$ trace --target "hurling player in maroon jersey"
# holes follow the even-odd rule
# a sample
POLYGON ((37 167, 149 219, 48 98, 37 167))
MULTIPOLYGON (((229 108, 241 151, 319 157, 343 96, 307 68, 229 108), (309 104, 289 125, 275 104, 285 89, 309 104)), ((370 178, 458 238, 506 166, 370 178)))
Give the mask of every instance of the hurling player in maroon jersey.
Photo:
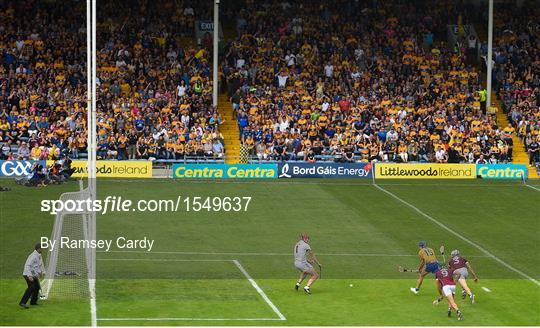
POLYGON ((441 296, 436 300, 432 303, 435 305, 439 304, 443 297, 446 297, 449 305, 448 312, 448 316, 450 317, 453 309, 457 314, 457 318, 460 322, 463 318, 462 314, 457 305, 453 297, 455 292, 456 286, 451 273, 449 270, 443 267, 436 271, 435 274, 438 290, 441 296))
POLYGON ((467 294, 471 300, 471 304, 475 302, 475 295, 471 291, 467 284, 466 279, 468 278, 469 272, 473 275, 475 282, 478 282, 478 278, 472 267, 467 259, 463 258, 460 254, 459 250, 453 250, 451 253, 451 258, 448 264, 449 266, 449 270, 457 279, 462 288, 462 298, 465 298, 467 294))

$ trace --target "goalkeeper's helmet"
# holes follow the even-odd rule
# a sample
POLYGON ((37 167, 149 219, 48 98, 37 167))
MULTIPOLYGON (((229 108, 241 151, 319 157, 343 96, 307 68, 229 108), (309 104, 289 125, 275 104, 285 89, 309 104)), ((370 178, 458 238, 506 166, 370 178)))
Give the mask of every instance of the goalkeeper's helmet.
POLYGON ((302 240, 305 242, 308 242, 310 239, 309 235, 306 233, 301 233, 300 238, 302 240))

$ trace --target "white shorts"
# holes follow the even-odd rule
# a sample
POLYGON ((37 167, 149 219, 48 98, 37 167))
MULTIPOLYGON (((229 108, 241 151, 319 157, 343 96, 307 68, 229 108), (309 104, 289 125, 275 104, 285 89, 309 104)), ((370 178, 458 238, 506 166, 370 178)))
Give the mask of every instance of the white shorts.
POLYGON ((456 287, 455 285, 446 285, 442 287, 442 291, 443 293, 446 297, 455 293, 456 287))
POLYGON ((314 269, 313 268, 311 264, 307 262, 295 262, 295 266, 299 271, 304 272, 310 271, 314 269))
POLYGON ((468 272, 467 268, 463 267, 458 269, 457 269, 453 271, 453 275, 458 277, 458 279, 467 279, 468 277, 468 272))

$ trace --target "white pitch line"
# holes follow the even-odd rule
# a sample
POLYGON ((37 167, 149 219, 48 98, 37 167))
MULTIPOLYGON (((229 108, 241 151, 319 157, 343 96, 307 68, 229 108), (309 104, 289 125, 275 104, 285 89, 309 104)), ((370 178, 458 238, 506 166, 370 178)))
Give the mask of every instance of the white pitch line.
POLYGON ((144 261, 165 262, 232 262, 232 260, 222 259, 156 259, 134 258, 99 258, 95 260, 104 261, 144 261))
MULTIPOLYGON (((192 252, 170 251, 152 251, 149 253, 155 254, 166 254, 189 255, 219 255, 242 256, 291 256, 291 253, 261 252, 260 253, 252 252, 244 253, 246 252, 192 252)), ((417 255, 411 254, 389 254, 367 253, 317 253, 318 255, 325 256, 347 256, 370 257, 417 257, 417 255)), ((100 251, 100 253, 129 253, 146 254, 150 254, 146 251, 100 251)))
POLYGON ((532 189, 536 191, 540 191, 540 189, 536 187, 532 186, 528 184, 525 185, 525 186, 532 189))
POLYGON ((412 204, 404 200, 398 196, 391 192, 376 184, 373 185, 373 186, 414 210, 421 215, 445 230, 464 241, 473 246, 485 254, 510 270, 515 272, 539 286, 540 286, 540 282, 523 272, 515 268, 479 245, 471 240, 458 233, 447 226, 421 210, 412 204))
MULTIPOLYGON (((266 253, 264 252, 256 253, 250 252, 246 253, 240 252, 192 252, 170 251, 154 251, 150 252, 144 251, 116 251, 97 251, 100 253, 123 253, 146 254, 165 254, 188 255, 217 255, 240 256, 291 256, 291 253, 282 253, 270 252, 266 253)), ((317 253, 317 255, 322 256, 326 256, 333 257, 331 256, 344 257, 417 257, 417 254, 395 254, 373 253, 317 253)), ((482 255, 470 255, 467 257, 476 258, 487 258, 490 256, 482 255)))
MULTIPOLYGON (((269 181, 237 180, 221 180, 199 179, 171 179, 176 182, 188 182, 191 184, 252 184, 275 185, 326 185, 349 186, 363 186, 368 187, 372 186, 372 183, 367 183, 363 180, 357 183, 353 182, 328 182, 319 181, 315 182, 288 180, 281 179, 269 181)), ((446 187, 472 187, 470 188, 483 187, 489 188, 496 187, 517 187, 521 185, 517 183, 513 184, 508 183, 500 184, 483 184, 451 183, 443 182, 441 183, 379 183, 379 185, 390 186, 423 186, 446 187)), ((134 183, 140 182, 140 179, 134 179, 108 178, 107 181, 134 183)), ((156 182, 161 183, 163 182, 170 183, 171 178, 163 177, 153 177, 153 179, 144 180, 147 182, 156 182)))
POLYGON ((148 320, 152 321, 169 320, 220 320, 218 321, 227 320, 287 320, 273 303, 241 264, 238 260, 216 259, 156 259, 134 258, 123 259, 96 259, 102 261, 133 261, 168 262, 233 262, 250 283, 263 299, 278 316, 280 318, 268 319, 226 319, 220 318, 210 319, 202 318, 204 319, 190 318, 98 318, 98 320, 148 320))
POLYGON ((103 321, 278 321, 283 320, 278 318, 182 318, 184 317, 176 318, 173 317, 169 318, 99 318, 96 320, 103 321))
POLYGON ((238 260, 233 260, 234 263, 243 274, 260 295, 272 309, 278 316, 280 320, 287 320, 284 316, 268 297, 265 293, 258 285, 255 281, 241 264, 238 260))
MULTIPOLYGON (((361 182, 356 183, 352 182, 309 182, 303 181, 283 180, 283 179, 271 181, 249 181, 235 180, 231 181, 219 180, 190 180, 174 179, 178 182, 186 182, 197 184, 205 184, 209 183, 224 184, 254 184, 277 185, 321 185, 344 186, 363 186, 368 187, 372 185, 371 183, 361 182)), ((473 188, 478 187, 516 187, 521 184, 471 184, 461 183, 463 184, 455 183, 383 183, 380 185, 395 186, 422 186, 445 187, 469 187, 473 188)))
POLYGON ((489 293, 490 292, 492 291, 486 287, 482 287, 483 290, 489 293))

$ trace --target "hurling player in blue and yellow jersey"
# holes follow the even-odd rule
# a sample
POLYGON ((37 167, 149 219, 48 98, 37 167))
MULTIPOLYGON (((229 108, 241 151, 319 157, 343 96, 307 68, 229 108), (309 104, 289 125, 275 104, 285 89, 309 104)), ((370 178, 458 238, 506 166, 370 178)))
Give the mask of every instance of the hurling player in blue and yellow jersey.
POLYGON ((420 265, 418 269, 419 275, 417 282, 416 287, 410 289, 413 293, 418 294, 420 287, 421 286, 425 276, 429 273, 435 273, 439 266, 436 257, 435 253, 432 248, 427 247, 427 243, 424 241, 420 241, 418 245, 420 249, 418 253, 420 260, 420 265))

